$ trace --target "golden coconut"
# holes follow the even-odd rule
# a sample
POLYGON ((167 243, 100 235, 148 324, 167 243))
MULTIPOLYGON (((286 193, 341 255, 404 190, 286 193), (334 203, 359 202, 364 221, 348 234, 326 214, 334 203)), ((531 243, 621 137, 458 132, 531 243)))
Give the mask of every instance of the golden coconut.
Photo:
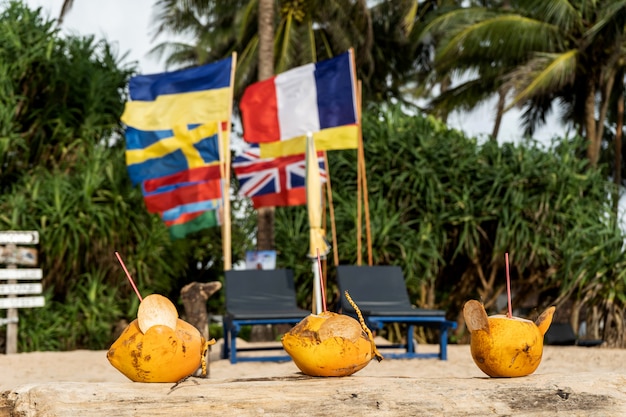
POLYGON ((471 333, 471 352, 474 362, 483 372, 491 377, 517 377, 529 375, 535 371, 541 362, 542 357, 544 336, 551 323, 555 307, 551 307, 544 311, 535 322, 517 317, 510 317, 502 315, 487 316, 484 306, 476 300, 470 300, 465 305, 463 311, 466 324, 471 333))
POLYGON ((348 316, 326 311, 318 315, 312 314, 306 317, 282 337, 282 345, 299 369, 304 373, 311 376, 348 376, 367 366, 373 357, 382 358, 376 350, 373 340, 360 325, 358 321, 348 316))
POLYGON ((178 318, 175 330, 165 325, 153 325, 143 334, 138 325, 138 319, 131 322, 120 336, 112 345, 106 354, 110 363, 123 374, 133 381, 138 382, 176 382, 190 375, 202 366, 207 345, 197 328, 178 318))

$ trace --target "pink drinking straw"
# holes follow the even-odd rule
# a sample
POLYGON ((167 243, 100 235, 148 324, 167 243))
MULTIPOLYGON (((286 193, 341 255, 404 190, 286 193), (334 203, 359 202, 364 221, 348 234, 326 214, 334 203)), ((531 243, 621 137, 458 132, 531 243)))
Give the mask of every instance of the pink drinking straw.
POLYGON ((322 298, 323 312, 327 312, 326 300, 324 284, 322 273, 321 259, 320 258, 319 249, 317 249, 317 255, 319 272, 320 282, 321 294, 322 298))
POLYGON ((507 292, 508 312, 507 316, 508 318, 512 318, 511 288, 510 284, 509 263, 509 258, 508 253, 509 252, 505 253, 506 274, 507 292))
POLYGON ((115 254, 122 267, 125 272, 127 277, 137 296, 141 303, 143 301, 142 297, 139 292, 134 282, 118 252, 116 250, 115 254))

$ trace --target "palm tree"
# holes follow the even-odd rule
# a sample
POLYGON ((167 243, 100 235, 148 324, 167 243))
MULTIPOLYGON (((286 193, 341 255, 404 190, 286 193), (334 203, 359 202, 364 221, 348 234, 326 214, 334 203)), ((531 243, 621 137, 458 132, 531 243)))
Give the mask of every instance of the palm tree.
MULTIPOLYGON (((247 85, 258 80, 262 28, 258 14, 272 6, 273 62, 274 72, 280 73, 293 67, 331 57, 354 46, 357 51, 357 66, 366 67, 371 59, 367 54, 371 51, 372 37, 368 8, 365 1, 335 0, 314 1, 310 0, 284 0, 278 1, 252 0, 214 1, 200 0, 184 2, 177 0, 158 0, 155 6, 157 10, 154 29, 155 34, 187 35, 188 42, 174 42, 167 40, 154 47, 152 53, 166 58, 168 66, 194 65, 227 56, 233 51, 238 52, 237 89, 240 93, 247 85), (211 7, 202 6, 210 3, 211 7)), ((270 23, 265 19, 262 24, 270 23)))
MULTIPOLYGON (((167 55, 167 64, 172 65, 187 65, 201 63, 220 58, 234 51, 238 51, 238 63, 235 98, 239 97, 245 87, 252 82, 273 76, 275 69, 279 72, 323 58, 327 58, 347 49, 355 43, 368 45, 365 51, 369 51, 371 42, 371 27, 366 2, 362 0, 356 2, 333 0, 319 2, 300 0, 261 0, 230 2, 225 6, 218 2, 195 1, 185 3, 175 0, 159 0, 156 6, 158 10, 155 33, 189 33, 191 42, 186 44, 180 43, 164 42, 153 48, 152 53, 162 56, 167 55), (354 23, 352 17, 356 14, 360 18, 354 23)), ((274 208, 268 207, 258 211, 257 247, 261 250, 274 249, 274 208)))
MULTIPOLYGON (((258 77, 259 81, 269 78, 274 75, 274 0, 259 0, 258 13, 258 34, 259 42, 258 65, 258 77)), ((257 215, 257 248, 260 250, 271 250, 275 249, 274 226, 275 211, 274 207, 265 207, 258 210, 257 215)))
POLYGON ((458 9, 442 15, 433 20, 425 32, 445 34, 437 49, 436 66, 442 73, 456 73, 476 75, 436 100, 433 104, 456 108, 464 105, 471 108, 498 92, 512 95, 504 110, 517 106, 525 108, 524 123, 528 134, 544 122, 555 101, 561 104, 564 119, 588 139, 587 156, 593 166, 597 164, 610 95, 621 60, 624 43, 624 28, 623 15, 626 8, 626 2, 564 2, 556 0, 528 0, 517 2, 509 8, 492 8, 482 7, 458 9))
MULTIPOLYGON (((190 43, 164 42, 153 48, 153 53, 166 56, 168 65, 190 65, 217 59, 234 51, 238 51, 238 63, 235 98, 237 99, 248 84, 300 65, 331 57, 351 47, 355 48, 357 75, 362 80, 365 100, 385 101, 393 98, 404 101, 405 84, 416 79, 418 70, 430 70, 428 49, 410 40, 411 32, 416 30, 416 23, 424 18, 424 13, 439 7, 439 3, 458 3, 450 0, 427 0, 419 15, 416 1, 410 0, 380 1, 369 7, 366 0, 247 0, 233 0, 225 7, 220 5, 225 2, 161 0, 156 5, 160 9, 156 19, 155 33, 187 33, 190 43), (204 6, 212 3, 210 9, 204 6)), ((258 211, 258 249, 273 249, 273 208, 258 211)))

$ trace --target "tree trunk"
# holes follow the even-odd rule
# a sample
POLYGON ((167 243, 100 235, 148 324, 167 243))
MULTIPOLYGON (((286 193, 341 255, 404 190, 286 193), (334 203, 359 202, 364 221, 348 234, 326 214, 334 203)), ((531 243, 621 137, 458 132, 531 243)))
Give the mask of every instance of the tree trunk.
POLYGON ((491 137, 491 140, 496 141, 498 136, 501 123, 503 116, 504 108, 505 104, 506 92, 500 89, 498 96, 499 95, 498 101, 496 109, 496 116, 494 125, 491 137))
MULTIPOLYGON (((258 9, 258 28, 259 42, 258 65, 258 79, 261 81, 274 76, 274 0, 259 0, 258 9)), ((274 207, 265 207, 259 209, 257 213, 257 250, 270 250, 274 249, 274 207)))
POLYGON ((57 20, 57 24, 60 26, 63 22, 64 18, 73 6, 73 4, 74 0, 64 0, 61 9, 59 16, 57 20))
POLYGON ((596 91, 594 82, 590 80, 589 82, 585 104, 584 116, 585 130, 586 137, 588 141, 587 156, 592 166, 596 166, 599 159, 600 143, 601 139, 597 138, 596 131, 595 106, 595 95, 596 91))
POLYGON ((599 107, 599 116, 598 121, 596 125, 596 133, 595 137, 598 142, 598 154, 603 136, 605 123, 607 116, 611 95, 613 88, 616 75, 615 71, 610 71, 605 83, 600 84, 601 90, 600 88, 601 101, 599 107))
MULTIPOLYGON (((616 186, 615 196, 613 202, 613 208, 616 215, 618 214, 621 180, 622 143, 623 133, 624 103, 624 94, 623 87, 620 85, 620 93, 617 99, 616 124, 615 149, 614 148, 615 155, 614 182, 616 186)), ((620 75, 624 75, 620 71, 620 75)))
POLYGON ((274 221, 275 207, 262 207, 257 210, 257 250, 272 250, 275 248, 274 233, 274 221))
MULTIPOLYGON (((259 44, 258 67, 258 77, 259 81, 267 79, 274 75, 274 0, 259 0, 258 9, 258 24, 259 44)), ((271 250, 275 249, 274 230, 275 207, 262 207, 257 210, 257 250, 271 250)), ((273 336, 272 326, 266 325, 254 325, 251 330, 251 341, 261 341, 272 340, 273 336)))
MULTIPOLYGON (((440 86, 440 90, 442 94, 449 90, 449 89, 451 85, 451 79, 448 75, 441 81, 440 86)), ((449 115, 449 111, 447 109, 443 109, 439 115, 439 117, 442 122, 447 124, 447 120, 449 115)))
POLYGON ((570 324, 572 327, 577 338, 581 335, 579 335, 580 323, 580 316, 581 304, 579 300, 575 300, 572 305, 572 309, 569 320, 570 324))

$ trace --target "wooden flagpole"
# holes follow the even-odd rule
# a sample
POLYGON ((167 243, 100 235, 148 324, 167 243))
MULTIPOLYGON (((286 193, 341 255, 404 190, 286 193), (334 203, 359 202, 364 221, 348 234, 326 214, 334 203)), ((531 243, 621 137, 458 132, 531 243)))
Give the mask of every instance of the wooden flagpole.
POLYGON ((327 177, 326 181, 327 199, 329 207, 331 226, 332 240, 332 244, 334 261, 334 265, 337 266, 339 265, 339 259, 337 242, 336 227, 334 213, 334 208, 332 196, 332 191, 330 169, 328 162, 327 153, 328 152, 324 151, 324 161, 327 177))
MULTIPOLYGON (((362 189, 362 195, 364 207, 368 261, 368 265, 372 266, 373 262, 369 208, 368 194, 365 161, 363 141, 362 130, 362 83, 359 79, 358 83, 357 98, 359 122, 358 131, 358 161, 357 165, 358 173, 358 180, 359 186, 358 191, 362 189)), ((359 249, 360 249, 360 240, 361 224, 359 219, 358 229, 359 237, 359 249)), ((360 201, 361 193, 359 192, 359 211, 358 215, 360 216, 361 199, 360 201)), ((359 250, 359 264, 360 266, 361 251, 359 250)))
POLYGON ((231 123, 233 102, 234 88, 235 72, 237 60, 237 53, 233 51, 232 55, 230 85, 229 116, 227 122, 227 127, 224 135, 220 135, 220 139, 225 136, 224 141, 220 147, 223 154, 223 182, 224 186, 222 191, 223 205, 222 240, 224 271, 232 269, 232 245, 231 222, 231 208, 230 193, 231 173, 230 169, 231 165, 230 140, 231 134, 231 123))
MULTIPOLYGON (((362 180, 361 178, 362 172, 360 168, 360 153, 357 148, 357 265, 362 266, 362 180)), ((359 147, 361 146, 359 140, 359 147)), ((360 125, 358 130, 360 131, 360 125)))
MULTIPOLYGON (((359 149, 362 145, 361 140, 362 131, 361 122, 362 115, 361 108, 361 82, 358 81, 354 91, 355 108, 358 133, 357 144, 357 224, 357 234, 356 238, 357 242, 357 265, 362 265, 362 205, 361 201, 362 185, 360 165, 360 153, 359 149)), ((352 63, 353 76, 352 77, 353 80, 357 80, 356 65, 353 48, 350 48, 349 51, 352 63)))

